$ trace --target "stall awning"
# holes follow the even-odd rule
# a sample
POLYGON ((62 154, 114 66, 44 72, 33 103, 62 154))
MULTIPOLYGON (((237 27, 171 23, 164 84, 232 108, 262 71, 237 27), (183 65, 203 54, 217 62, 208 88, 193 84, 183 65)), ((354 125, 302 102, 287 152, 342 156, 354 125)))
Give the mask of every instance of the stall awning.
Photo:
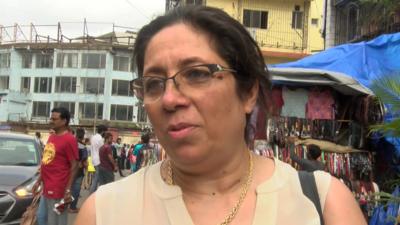
POLYGON ((331 87, 341 93, 345 95, 373 95, 373 92, 358 82, 354 79, 342 73, 323 70, 315 69, 293 68, 269 68, 269 71, 272 77, 272 82, 275 84, 293 84, 297 85, 318 86, 327 86, 331 87))

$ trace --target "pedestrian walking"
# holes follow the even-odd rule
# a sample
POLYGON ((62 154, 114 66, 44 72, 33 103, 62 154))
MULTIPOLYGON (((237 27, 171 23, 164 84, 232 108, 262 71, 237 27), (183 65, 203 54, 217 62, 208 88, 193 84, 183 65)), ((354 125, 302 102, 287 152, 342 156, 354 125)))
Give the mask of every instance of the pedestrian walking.
POLYGON ((37 131, 36 133, 35 131, 35 140, 40 149, 40 152, 43 153, 44 145, 41 139, 41 133, 37 131))
POLYGON ((98 169, 99 169, 99 185, 103 185, 114 181, 115 177, 114 175, 114 171, 117 171, 118 167, 113 157, 112 152, 112 148, 111 148, 113 137, 111 133, 106 132, 104 136, 104 145, 101 147, 99 152, 100 162, 98 169))
POLYGON ((47 143, 45 146, 41 163, 40 174, 38 181, 34 188, 36 188, 40 182, 43 184, 43 189, 38 211, 38 221, 39 225, 45 224, 52 225, 67 225, 67 210, 59 209, 58 213, 54 212, 55 204, 64 201, 64 203, 69 204, 72 200, 72 196, 71 189, 74 178, 78 169, 78 147, 76 139, 69 131, 68 127, 70 119, 70 114, 68 110, 62 107, 51 109, 50 125, 55 133, 50 135, 47 143))
POLYGON ((82 128, 78 128, 76 131, 76 137, 78 142, 79 158, 79 167, 73 184, 71 189, 72 195, 74 199, 71 203, 69 207, 69 212, 72 213, 77 213, 78 211, 77 205, 80 195, 81 188, 83 180, 87 166, 88 152, 86 146, 84 135, 85 135, 85 130, 82 128))
POLYGON ((115 144, 113 144, 114 149, 115 147, 116 152, 117 153, 112 155, 115 155, 114 158, 117 161, 118 165, 118 171, 121 177, 124 177, 124 175, 122 171, 124 167, 124 161, 125 157, 122 155, 123 145, 121 142, 121 138, 118 137, 115 144))
POLYGON ((90 193, 92 193, 96 191, 99 183, 98 182, 98 167, 100 163, 99 152, 100 149, 104 144, 103 136, 105 132, 106 132, 108 128, 104 125, 98 125, 97 128, 97 133, 91 137, 90 144, 91 142, 91 147, 90 149, 91 153, 92 163, 95 169, 94 177, 93 177, 90 189, 90 193))

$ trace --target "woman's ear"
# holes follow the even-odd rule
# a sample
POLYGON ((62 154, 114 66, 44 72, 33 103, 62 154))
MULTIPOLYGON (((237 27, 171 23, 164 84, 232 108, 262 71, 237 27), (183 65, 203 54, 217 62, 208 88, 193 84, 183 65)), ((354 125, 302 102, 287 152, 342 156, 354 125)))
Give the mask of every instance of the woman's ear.
POLYGON ((249 114, 251 113, 257 102, 259 91, 259 81, 256 81, 255 83, 246 97, 245 102, 244 108, 246 113, 249 114))

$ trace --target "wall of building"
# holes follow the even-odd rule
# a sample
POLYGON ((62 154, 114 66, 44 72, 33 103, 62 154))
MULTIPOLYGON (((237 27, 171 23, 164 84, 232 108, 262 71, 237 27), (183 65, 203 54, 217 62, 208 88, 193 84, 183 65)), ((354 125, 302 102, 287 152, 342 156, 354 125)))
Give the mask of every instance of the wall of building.
POLYGON ((310 4, 310 16, 308 22, 309 31, 308 46, 307 52, 313 54, 324 50, 324 39, 322 35, 324 24, 324 5, 325 7, 324 1, 326 0, 313 0, 310 4))
POLYGON ((50 102, 50 109, 55 107, 55 102, 72 102, 75 106, 75 112, 71 121, 71 125, 78 125, 81 118, 79 107, 81 103, 94 103, 103 104, 103 120, 112 120, 110 111, 112 104, 133 106, 133 118, 129 122, 136 122, 138 108, 137 100, 132 96, 118 96, 112 94, 112 86, 113 80, 120 80, 129 81, 133 79, 134 73, 127 71, 117 71, 113 69, 113 61, 115 56, 130 56, 130 51, 117 51, 82 49, 75 49, 69 50, 53 48, 54 49, 42 49, 30 50, 26 48, 22 50, 14 48, 9 49, 0 49, 0 53, 11 52, 9 68, 0 68, 0 76, 9 76, 9 86, 8 90, 3 90, 29 97, 25 104, 26 110, 18 106, 19 97, 15 95, 7 104, 1 103, 0 112, 0 121, 7 121, 9 117, 15 110, 26 113, 26 119, 43 123, 47 122, 48 116, 42 117, 36 117, 32 114, 33 102, 37 101, 50 102), (104 69, 92 69, 82 68, 81 59, 83 53, 99 53, 106 54, 106 64, 104 69), (104 93, 98 94, 89 94, 83 92, 82 78, 100 78, 104 78, 104 93), (61 52, 66 53, 78 53, 78 64, 76 68, 57 68, 56 64, 57 60, 57 53, 61 52), (72 93, 56 93, 56 77, 76 77, 76 92, 72 93), (48 51, 53 51, 53 64, 52 68, 36 68, 36 55, 45 50, 48 51), (35 80, 38 77, 52 77, 51 91, 48 93, 38 93, 34 92, 35 80), (33 56, 31 68, 22 68, 22 54, 27 52, 31 51, 35 53, 33 56), (22 90, 21 81, 21 77, 31 77, 30 86, 29 90, 22 90))
POLYGON ((31 95, 23 93, 14 91, 7 90, 9 91, 0 91, 0 121, 23 121, 27 120, 29 112, 29 108, 30 96, 31 95))
POLYGON ((305 0, 277 0, 273 1, 257 0, 207 0, 206 5, 222 9, 234 18, 243 24, 244 9, 248 10, 263 11, 268 13, 267 20, 267 29, 257 28, 247 28, 251 34, 258 43, 262 50, 270 52, 273 51, 278 52, 299 54, 298 56, 292 57, 285 57, 281 56, 277 57, 266 56, 268 64, 273 63, 278 63, 292 61, 304 57, 304 53, 309 54, 321 51, 324 45, 324 40, 321 35, 323 22, 322 18, 323 12, 323 0, 303 1, 305 0), (302 29, 296 29, 292 28, 292 14, 295 9, 295 6, 299 6, 302 13, 303 11, 304 19, 302 29), (311 18, 318 19, 318 23, 314 25, 311 24, 311 18))

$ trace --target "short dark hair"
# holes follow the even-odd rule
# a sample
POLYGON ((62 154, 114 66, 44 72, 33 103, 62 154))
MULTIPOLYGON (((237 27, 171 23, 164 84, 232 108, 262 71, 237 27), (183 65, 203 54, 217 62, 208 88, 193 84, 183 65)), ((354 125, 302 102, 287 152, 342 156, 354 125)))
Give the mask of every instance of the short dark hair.
POLYGON ((77 128, 76 131, 76 137, 78 140, 82 140, 84 139, 85 131, 83 128, 77 128))
POLYGON ((60 117, 61 119, 65 119, 66 121, 66 126, 68 126, 70 121, 70 117, 71 118, 69 110, 63 107, 56 107, 51 110, 51 113, 60 113, 60 117))
POLYGON ((312 144, 307 146, 308 151, 307 155, 308 153, 309 158, 313 159, 314 160, 318 159, 321 155, 321 149, 316 145, 312 144))
POLYGON ((141 138, 142 142, 147 144, 148 142, 149 144, 150 138, 150 134, 149 133, 146 133, 142 134, 141 138))
MULTIPOLYGON (((236 20, 220 9, 203 6, 187 6, 185 7, 177 7, 166 14, 158 17, 140 30, 137 36, 134 46, 134 59, 137 72, 139 77, 143 76, 144 60, 146 49, 151 39, 162 29, 179 23, 187 24, 209 36, 212 41, 211 42, 217 53, 221 57, 228 63, 229 67, 235 70, 234 76, 236 80, 236 92, 241 99, 247 97, 254 85, 259 84, 258 103, 265 111, 269 103, 269 94, 271 86, 267 69, 260 49, 257 43, 251 36, 247 30, 236 20)), ((245 139, 249 143, 249 130, 251 129, 249 124, 250 114, 246 116, 246 121, 245 139)))
POLYGON ((103 136, 104 140, 106 140, 111 136, 113 136, 111 132, 105 132, 104 137, 103 136))
POLYGON ((108 130, 107 126, 100 124, 102 125, 98 125, 97 128, 97 133, 101 134, 107 131, 108 130))
POLYGON ((39 138, 41 137, 41 133, 37 131, 36 133, 35 131, 35 136, 39 138))

